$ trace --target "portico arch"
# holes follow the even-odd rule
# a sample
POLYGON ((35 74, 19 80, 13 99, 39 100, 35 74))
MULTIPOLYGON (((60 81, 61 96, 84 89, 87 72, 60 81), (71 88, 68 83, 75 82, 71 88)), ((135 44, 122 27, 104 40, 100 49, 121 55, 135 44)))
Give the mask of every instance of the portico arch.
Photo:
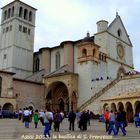
POLYGON ((124 110, 124 106, 122 102, 119 102, 117 106, 117 110, 121 111, 124 110))
POLYGON ((117 111, 116 106, 116 104, 115 103, 111 103, 111 109, 114 113, 115 112, 117 111))
POLYGON ((133 115, 134 117, 132 105, 130 102, 128 102, 125 104, 126 112, 126 117, 128 121, 129 122, 133 122, 133 115))
POLYGON ((136 101, 134 105, 135 110, 135 114, 137 112, 140 112, 140 101, 136 101))
POLYGON ((104 110, 109 109, 109 107, 107 103, 106 102, 103 106, 103 110, 106 111, 104 110))

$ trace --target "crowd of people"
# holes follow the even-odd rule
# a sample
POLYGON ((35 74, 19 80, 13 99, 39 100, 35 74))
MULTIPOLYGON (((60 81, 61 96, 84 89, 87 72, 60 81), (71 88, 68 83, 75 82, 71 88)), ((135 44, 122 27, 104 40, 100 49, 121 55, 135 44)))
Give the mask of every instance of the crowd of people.
MULTIPOLYGON (((45 111, 41 109, 40 111, 36 110, 34 112, 30 109, 28 108, 24 108, 26 109, 19 109, 19 119, 20 121, 21 119, 25 126, 25 128, 29 128, 30 123, 32 120, 34 123, 34 127, 37 128, 38 126, 38 122, 40 121, 42 125, 43 127, 44 125, 44 136, 46 137, 50 137, 50 130, 52 129, 52 125, 54 131, 59 132, 60 130, 60 124, 62 123, 65 116, 64 112, 58 110, 54 111, 51 111, 49 108, 45 110, 45 111), (33 117, 33 120, 32 119, 33 117)), ((90 123, 91 115, 89 110, 80 112, 80 111, 75 112, 72 110, 73 111, 69 112, 67 116, 69 124, 69 128, 67 128, 71 131, 73 131, 75 130, 75 126, 77 123, 77 127, 82 131, 86 131, 87 130, 87 126, 91 124, 90 123)))
MULTIPOLYGON (((36 128, 38 127, 38 123, 40 120, 40 122, 44 128, 44 136, 46 137, 50 137, 50 130, 52 130, 52 129, 57 132, 59 132, 61 128, 60 129, 60 124, 62 123, 65 116, 68 118, 69 125, 68 127, 69 131, 75 131, 75 124, 79 129, 81 131, 86 131, 88 126, 90 126, 91 114, 92 112, 88 110, 85 110, 81 112, 77 110, 77 112, 74 112, 73 110, 69 112, 67 116, 64 113, 64 112, 58 110, 54 111, 51 111, 50 108, 43 110, 41 109, 40 111, 36 110, 34 112, 28 108, 23 109, 25 110, 19 110, 19 120, 22 120, 25 125, 25 128, 29 128, 29 125, 33 117, 34 127, 36 128)), ((126 134, 126 128, 128 124, 126 118, 126 112, 121 109, 117 111, 109 111, 107 108, 106 110, 103 115, 104 115, 105 126, 105 130, 108 134, 109 136, 113 131, 114 135, 118 135, 120 129, 124 137, 126 134)), ((134 120, 134 122, 137 117, 140 120, 140 114, 135 114, 134 120)), ((139 126, 140 126, 140 121, 138 121, 137 120, 136 127, 139 126)))
POLYGON ((107 108, 106 111, 104 113, 104 117, 106 129, 106 132, 108 132, 109 136, 112 132, 113 130, 114 135, 118 135, 119 130, 119 128, 125 137, 126 134, 126 129, 125 129, 128 124, 126 118, 126 112, 121 109, 117 111, 113 112, 111 109, 110 113, 107 108))

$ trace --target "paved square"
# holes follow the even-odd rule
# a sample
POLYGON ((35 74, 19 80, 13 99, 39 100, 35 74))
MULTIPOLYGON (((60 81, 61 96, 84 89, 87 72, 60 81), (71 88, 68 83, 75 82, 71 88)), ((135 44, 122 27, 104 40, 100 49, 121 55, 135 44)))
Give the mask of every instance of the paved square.
MULTIPOLYGON (((52 129, 51 134, 51 138, 49 139, 62 140, 62 139, 69 140, 77 139, 82 140, 98 140, 102 139, 107 140, 107 139, 120 140, 140 140, 139 128, 134 128, 136 127, 132 124, 129 124, 129 125, 126 130, 127 130, 127 134, 126 136, 122 136, 122 134, 120 131, 118 136, 107 135, 106 131, 105 133, 105 128, 104 123, 99 122, 96 120, 92 120, 90 126, 88 126, 88 130, 83 132, 78 129, 77 124, 75 127, 75 131, 69 131, 68 128, 68 122, 65 118, 60 127, 60 132, 54 132, 52 129)), ((40 125, 42 124, 40 123, 38 124, 38 128, 36 130, 34 127, 34 122, 30 123, 30 128, 25 128, 23 123, 21 122, 23 121, 19 121, 16 119, 0 119, 0 140, 25 140, 23 139, 30 140, 36 140, 34 139, 42 140, 44 139, 42 133, 43 135, 43 131, 44 127, 40 125)))

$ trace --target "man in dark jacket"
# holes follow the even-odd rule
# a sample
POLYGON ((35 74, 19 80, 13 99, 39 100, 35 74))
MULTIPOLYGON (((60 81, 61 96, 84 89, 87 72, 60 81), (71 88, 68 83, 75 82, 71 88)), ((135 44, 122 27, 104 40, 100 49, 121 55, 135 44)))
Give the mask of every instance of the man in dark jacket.
POLYGON ((69 114, 68 116, 69 124, 69 130, 71 130, 71 128, 74 132, 74 126, 76 115, 74 111, 73 113, 73 109, 69 114))

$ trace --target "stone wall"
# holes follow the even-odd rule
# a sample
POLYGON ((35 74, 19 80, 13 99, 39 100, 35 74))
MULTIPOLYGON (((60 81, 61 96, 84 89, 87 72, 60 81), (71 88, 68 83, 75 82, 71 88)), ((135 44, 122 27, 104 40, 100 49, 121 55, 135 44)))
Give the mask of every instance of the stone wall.
POLYGON ((21 108, 25 108, 26 107, 31 106, 35 109, 39 109, 44 108, 45 104, 45 100, 44 96, 45 88, 44 84, 35 82, 27 81, 19 79, 15 79, 13 80, 14 86, 14 94, 17 98, 17 109, 21 108))

